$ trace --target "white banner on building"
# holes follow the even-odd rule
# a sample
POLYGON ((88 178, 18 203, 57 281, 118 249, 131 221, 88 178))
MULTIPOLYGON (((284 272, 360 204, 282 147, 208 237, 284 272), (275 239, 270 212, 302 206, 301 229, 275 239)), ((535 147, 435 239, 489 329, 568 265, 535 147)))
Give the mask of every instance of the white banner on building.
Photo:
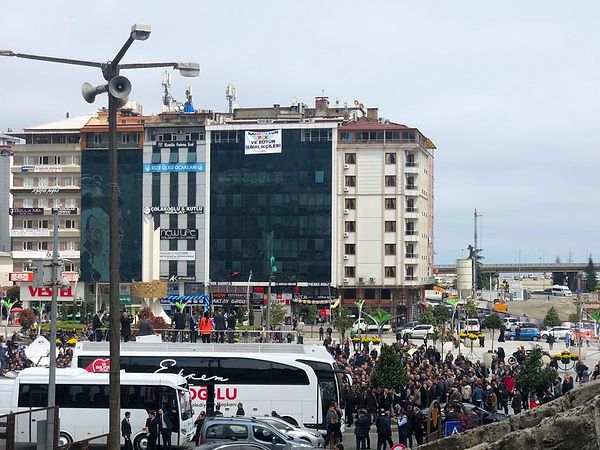
POLYGON ((196 260, 195 251, 181 251, 161 250, 159 255, 160 260, 191 261, 196 260))
POLYGON ((41 228, 39 229, 10 229, 10 237, 50 237, 50 230, 41 228))
POLYGON ((269 131, 245 131, 245 155, 260 154, 282 153, 281 130, 273 130, 269 131))

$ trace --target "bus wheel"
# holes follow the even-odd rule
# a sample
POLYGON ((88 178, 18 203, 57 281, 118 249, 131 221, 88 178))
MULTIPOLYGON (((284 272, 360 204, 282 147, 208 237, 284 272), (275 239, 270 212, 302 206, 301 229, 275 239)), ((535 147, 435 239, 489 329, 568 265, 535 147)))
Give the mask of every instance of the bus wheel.
POLYGON ((298 422, 293 418, 288 416, 285 416, 281 418, 283 419, 283 420, 291 424, 291 425, 298 426, 298 422))
POLYGON ((146 450, 148 447, 148 442, 147 437, 146 435, 142 435, 135 438, 134 443, 134 450, 146 450))
POLYGON ((72 437, 66 433, 64 432, 60 432, 58 441, 58 445, 59 447, 67 445, 72 443, 73 441, 72 437))

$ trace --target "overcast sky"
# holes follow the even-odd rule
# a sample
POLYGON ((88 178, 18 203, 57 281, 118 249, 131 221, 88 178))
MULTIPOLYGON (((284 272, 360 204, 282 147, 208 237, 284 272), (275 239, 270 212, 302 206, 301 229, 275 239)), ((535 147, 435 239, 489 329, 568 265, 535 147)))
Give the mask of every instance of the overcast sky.
MULTIPOLYGON (((102 61, 110 59, 123 44, 134 22, 151 24, 153 33, 148 41, 134 43, 124 61, 195 61, 201 63, 201 77, 192 80, 196 109, 226 110, 225 87, 229 83, 236 85, 240 107, 290 103, 293 97, 310 105, 323 91, 333 101, 352 103, 356 98, 388 119, 418 128, 438 145, 435 154, 436 263, 448 263, 461 256, 473 237, 473 208, 483 213, 481 239, 487 262, 516 262, 520 251, 522 262, 553 261, 559 254, 562 260, 583 261, 590 252, 600 261, 599 142, 600 86, 599 29, 600 3, 596 1, 426 1, 248 1, 128 1, 76 2, 63 0, 3 2, 0 47, 14 51, 102 61)), ((99 70, 0 57, 0 129, 18 129, 60 119, 68 111, 72 116, 95 111, 80 95, 81 82, 101 83, 99 70)), ((132 97, 143 105, 145 114, 161 111, 160 69, 125 72, 134 85, 132 97)), ((173 95, 180 100, 188 80, 173 73, 173 95)))

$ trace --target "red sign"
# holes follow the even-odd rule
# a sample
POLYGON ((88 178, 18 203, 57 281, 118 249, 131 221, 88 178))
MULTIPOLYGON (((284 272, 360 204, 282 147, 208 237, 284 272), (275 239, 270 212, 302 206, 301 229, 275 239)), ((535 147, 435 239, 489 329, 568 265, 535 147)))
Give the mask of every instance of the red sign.
POLYGON ((19 282, 32 282, 33 280, 33 273, 31 272, 22 272, 20 273, 10 273, 9 278, 10 281, 19 282))
POLYGON ((403 444, 400 443, 393 445, 390 450, 405 450, 407 447, 403 444))
MULTIPOLYGON (((36 288, 32 286, 28 286, 30 297, 52 297, 52 288, 36 288)), ((73 288, 69 287, 65 289, 58 289, 58 297, 73 297, 72 289, 73 288)))
POLYGON ((110 369, 110 358, 103 359, 101 358, 97 358, 85 368, 86 371, 96 373, 109 373, 110 369))

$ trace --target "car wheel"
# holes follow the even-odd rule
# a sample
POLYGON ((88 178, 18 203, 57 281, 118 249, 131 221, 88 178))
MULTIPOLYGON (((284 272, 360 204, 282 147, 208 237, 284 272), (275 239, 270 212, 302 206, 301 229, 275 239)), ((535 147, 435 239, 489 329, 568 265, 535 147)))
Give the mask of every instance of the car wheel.
POLYGON ((534 341, 538 341, 539 339, 539 337, 535 336, 531 339, 534 341))
POLYGON ((60 432, 58 440, 58 446, 60 447, 65 446, 72 443, 73 441, 72 437, 66 433, 64 432, 60 432))
POLYGON ((148 440, 146 435, 142 435, 137 437, 134 441, 134 450, 146 450, 148 447, 148 440))
POLYGON ((514 341, 515 340, 515 336, 513 335, 514 336, 510 336, 509 339, 510 341, 514 341))

